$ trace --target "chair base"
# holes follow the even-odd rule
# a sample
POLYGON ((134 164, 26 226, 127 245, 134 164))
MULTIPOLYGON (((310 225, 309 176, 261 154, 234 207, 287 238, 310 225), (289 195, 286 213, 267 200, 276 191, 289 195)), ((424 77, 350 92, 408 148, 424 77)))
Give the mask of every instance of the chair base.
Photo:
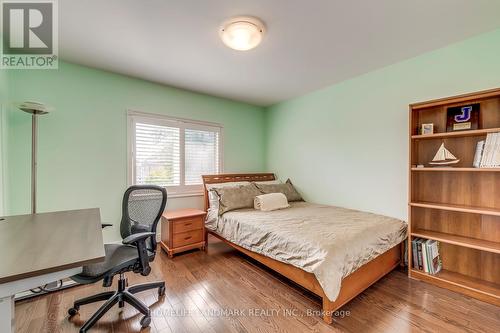
POLYGON ((159 296, 163 296, 165 293, 165 282, 160 282, 146 283, 127 287, 127 279, 121 274, 118 283, 118 291, 112 291, 100 293, 95 295, 80 299, 74 302, 74 306, 67 311, 70 317, 77 314, 80 306, 97 302, 106 301, 85 323, 81 328, 79 332, 84 333, 88 331, 92 326, 96 324, 99 319, 116 304, 118 303, 120 308, 124 307, 124 304, 127 303, 131 305, 144 315, 140 322, 142 328, 149 327, 151 320, 151 311, 143 302, 134 296, 134 294, 145 290, 158 289, 159 296))

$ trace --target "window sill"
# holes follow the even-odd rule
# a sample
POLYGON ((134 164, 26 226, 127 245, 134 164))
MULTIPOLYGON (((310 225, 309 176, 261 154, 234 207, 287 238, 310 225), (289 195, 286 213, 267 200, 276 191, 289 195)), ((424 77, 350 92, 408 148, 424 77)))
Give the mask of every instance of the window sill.
POLYGON ((178 198, 189 197, 202 196, 205 194, 202 191, 198 192, 178 193, 168 193, 168 198, 178 198))

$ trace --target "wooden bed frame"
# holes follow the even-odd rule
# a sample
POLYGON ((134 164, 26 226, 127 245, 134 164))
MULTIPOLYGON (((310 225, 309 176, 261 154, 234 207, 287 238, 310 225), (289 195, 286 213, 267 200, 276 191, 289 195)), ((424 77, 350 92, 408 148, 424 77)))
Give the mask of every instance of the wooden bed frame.
MULTIPOLYGON (((342 286, 338 297, 334 302, 330 301, 326 296, 322 288, 314 275, 294 266, 273 259, 241 247, 225 239, 217 233, 205 228, 205 239, 206 243, 205 248, 208 248, 208 234, 211 234, 237 250, 252 258, 289 279, 322 298, 322 318, 326 323, 330 324, 334 321, 332 315, 341 307, 388 273, 398 266, 401 256, 402 248, 401 244, 396 246, 359 268, 354 272, 342 280, 342 286)), ((208 200, 207 184, 245 181, 266 181, 275 180, 274 174, 270 173, 252 173, 248 174, 230 174, 208 175, 202 176, 204 185, 204 190, 205 210, 208 210, 209 205, 208 200)))

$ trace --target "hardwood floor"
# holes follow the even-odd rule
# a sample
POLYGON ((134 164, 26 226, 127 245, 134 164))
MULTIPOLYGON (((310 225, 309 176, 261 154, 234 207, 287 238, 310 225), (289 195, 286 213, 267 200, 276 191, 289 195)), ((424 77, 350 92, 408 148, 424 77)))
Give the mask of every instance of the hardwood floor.
MULTIPOLYGON (((170 260, 162 250, 153 264, 153 271, 147 278, 128 273, 130 284, 159 280, 166 280, 166 295, 159 300, 156 291, 140 293, 140 297, 152 307, 152 326, 141 332, 222 332, 462 332, 497 332, 500 325, 500 312, 498 307, 428 284, 408 279, 405 272, 393 271, 345 306, 331 325, 325 324, 317 313, 320 309, 320 300, 281 277, 243 256, 218 240, 211 238, 208 254, 198 251, 181 254, 170 260)), ((97 293, 106 289, 99 284, 76 287, 16 303, 16 332, 24 333, 43 332, 76 332, 101 303, 82 306, 78 315, 68 321, 67 310, 75 299, 97 293)), ((122 309, 115 307, 106 314, 92 332, 139 332, 141 316, 129 305, 122 309)))

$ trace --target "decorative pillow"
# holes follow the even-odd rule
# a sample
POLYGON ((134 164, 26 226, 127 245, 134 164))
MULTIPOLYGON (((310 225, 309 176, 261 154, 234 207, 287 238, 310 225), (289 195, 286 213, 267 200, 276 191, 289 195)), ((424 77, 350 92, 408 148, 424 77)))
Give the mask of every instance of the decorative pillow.
POLYGON ((301 196, 296 190, 290 180, 289 178, 284 184, 261 184, 255 183, 255 185, 263 194, 276 193, 283 193, 287 198, 288 202, 299 201, 303 201, 301 196))
POLYGON ((277 210, 290 207, 287 200, 286 196, 282 193, 271 193, 267 194, 260 195, 255 197, 254 202, 254 208, 258 210, 265 211, 270 211, 277 210))
POLYGON ((209 206, 205 222, 208 227, 212 227, 213 230, 216 226, 219 208, 219 197, 214 189, 218 188, 233 187, 237 187, 243 185, 247 185, 251 183, 247 181, 242 181, 240 182, 232 182, 220 183, 206 184, 206 188, 208 192, 208 196, 209 206))
POLYGON ((258 184, 281 184, 283 183, 279 180, 269 180, 267 181, 256 181, 253 183, 258 184))
POLYGON ((230 211, 243 208, 253 208, 254 198, 261 194, 261 193, 254 183, 247 185, 243 185, 236 187, 232 187, 214 188, 213 191, 215 191, 219 197, 219 215, 224 213, 230 211))
POLYGON ((237 187, 243 185, 247 185, 251 183, 248 181, 236 181, 238 182, 233 182, 215 183, 207 184, 205 185, 208 192, 209 191, 214 188, 231 187, 237 187))
POLYGON ((234 187, 238 187, 242 185, 247 185, 251 183, 247 181, 241 181, 239 182, 230 182, 222 183, 206 184, 206 188, 208 192, 209 204, 209 208, 214 208, 218 211, 219 202, 219 198, 216 192, 212 190, 217 188, 234 187))

